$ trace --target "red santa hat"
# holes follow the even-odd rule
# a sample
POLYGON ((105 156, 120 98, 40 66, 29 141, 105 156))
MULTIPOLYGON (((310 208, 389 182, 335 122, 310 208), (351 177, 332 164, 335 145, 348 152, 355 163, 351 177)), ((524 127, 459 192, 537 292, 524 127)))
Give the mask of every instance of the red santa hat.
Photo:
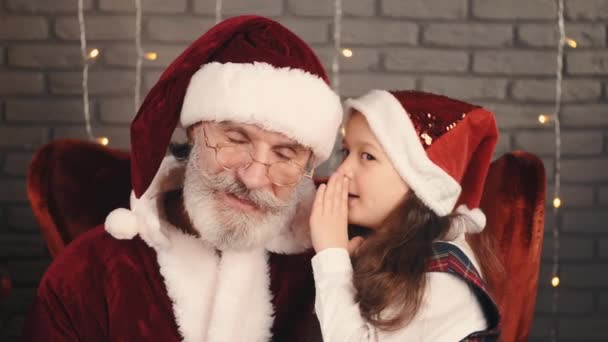
POLYGON ((481 231, 485 226, 485 217, 479 208, 485 181, 498 135, 495 119, 492 113, 480 107, 438 95, 415 91, 393 91, 373 90, 359 98, 346 100, 346 110, 353 109, 361 112, 397 171, 406 183, 422 201, 439 216, 446 216, 456 209, 470 224, 455 225, 449 234, 452 238, 463 232, 473 233, 481 231))
POLYGON ((139 198, 150 185, 164 157, 173 132, 179 121, 184 128, 201 121, 232 121, 257 125, 265 129, 282 133, 313 150, 318 164, 326 160, 331 153, 338 128, 342 120, 342 109, 339 98, 330 88, 323 66, 309 46, 293 33, 275 21, 257 16, 240 16, 225 20, 212 28, 189 47, 169 66, 148 94, 131 126, 131 176, 134 193, 139 198))

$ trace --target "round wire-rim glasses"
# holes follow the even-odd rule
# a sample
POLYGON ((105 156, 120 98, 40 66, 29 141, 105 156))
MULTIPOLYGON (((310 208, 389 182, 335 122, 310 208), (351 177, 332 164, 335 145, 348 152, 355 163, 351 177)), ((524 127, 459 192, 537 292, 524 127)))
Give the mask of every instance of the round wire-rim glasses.
POLYGON ((292 160, 280 161, 268 163, 255 159, 250 148, 245 147, 234 144, 218 142, 215 146, 209 142, 206 125, 203 125, 203 129, 205 144, 208 148, 214 149, 216 162, 224 169, 228 171, 235 172, 249 167, 255 162, 262 164, 266 167, 266 175, 272 183, 278 186, 293 186, 299 183, 303 177, 312 179, 314 172, 314 156, 312 152, 305 167, 292 160))

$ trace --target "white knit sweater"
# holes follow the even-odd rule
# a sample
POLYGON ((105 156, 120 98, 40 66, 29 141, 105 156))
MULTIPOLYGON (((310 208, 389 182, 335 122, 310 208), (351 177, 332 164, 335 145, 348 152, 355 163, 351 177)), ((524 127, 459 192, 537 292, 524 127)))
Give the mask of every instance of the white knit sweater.
MULTIPOLYGON (((459 341, 474 332, 486 329, 487 325, 481 306, 473 292, 464 281, 451 274, 434 272, 427 274, 427 285, 419 312, 408 325, 396 331, 388 332, 376 329, 365 321, 361 316, 358 304, 354 300, 355 290, 352 283, 352 266, 347 250, 339 248, 330 248, 320 252, 313 258, 312 263, 316 286, 316 296, 315 308, 325 342, 358 341, 381 341, 385 342, 396 341, 415 341, 450 342, 459 341)), ((462 249, 479 271, 478 263, 463 236, 451 243, 462 249)))

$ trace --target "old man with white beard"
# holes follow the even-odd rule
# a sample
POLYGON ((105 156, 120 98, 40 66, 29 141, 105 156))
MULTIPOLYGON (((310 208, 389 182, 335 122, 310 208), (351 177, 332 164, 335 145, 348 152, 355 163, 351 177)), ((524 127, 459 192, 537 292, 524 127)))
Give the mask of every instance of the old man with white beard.
POLYGON ((298 37, 274 21, 256 16, 244 16, 229 19, 217 25, 198 39, 170 65, 147 96, 131 126, 131 176, 133 189, 130 208, 115 209, 107 218, 105 223, 71 243, 54 261, 47 271, 39 287, 33 309, 25 325, 24 341, 300 341, 305 339, 316 322, 313 312, 314 296, 308 223, 314 188, 312 177, 314 168, 329 157, 342 116, 339 98, 329 87, 324 69, 310 48, 298 37), (164 156, 178 122, 186 129, 189 143, 172 148, 173 155, 164 156))

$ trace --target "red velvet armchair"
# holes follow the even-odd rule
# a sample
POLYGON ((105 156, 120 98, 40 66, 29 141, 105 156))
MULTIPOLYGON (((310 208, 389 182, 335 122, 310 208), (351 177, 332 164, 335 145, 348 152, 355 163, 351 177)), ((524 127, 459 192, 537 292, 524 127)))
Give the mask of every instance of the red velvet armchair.
POLYGON ((63 247, 83 232, 103 222, 110 211, 119 207, 129 207, 130 186, 130 164, 128 152, 107 148, 95 143, 73 140, 60 140, 45 145, 35 155, 31 163, 27 179, 27 191, 29 200, 51 255, 54 256, 61 251, 63 247))

